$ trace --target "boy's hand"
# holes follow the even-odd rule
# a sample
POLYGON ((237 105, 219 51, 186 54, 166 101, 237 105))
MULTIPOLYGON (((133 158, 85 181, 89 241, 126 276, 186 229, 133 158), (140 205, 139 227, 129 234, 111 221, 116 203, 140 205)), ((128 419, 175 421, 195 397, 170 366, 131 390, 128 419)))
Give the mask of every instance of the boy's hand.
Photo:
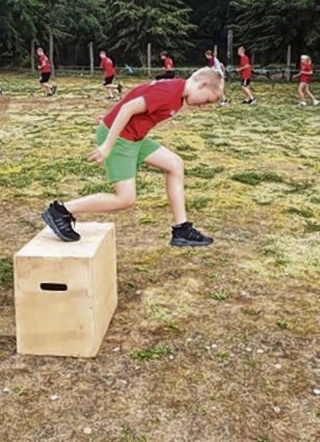
POLYGON ((88 159, 89 162, 93 162, 102 163, 108 155, 109 154, 109 150, 105 150, 107 149, 103 145, 99 147, 90 152, 88 159))
POLYGON ((41 66, 39 65, 37 67, 39 71, 41 68, 41 66))

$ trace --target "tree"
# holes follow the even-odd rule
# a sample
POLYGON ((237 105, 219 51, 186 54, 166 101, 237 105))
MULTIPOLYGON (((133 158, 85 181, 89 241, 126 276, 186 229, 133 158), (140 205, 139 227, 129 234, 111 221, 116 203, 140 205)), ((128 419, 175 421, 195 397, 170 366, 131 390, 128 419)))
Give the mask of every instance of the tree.
POLYGON ((164 50, 168 50, 177 58, 182 58, 186 47, 190 46, 191 44, 188 38, 191 30, 195 29, 195 26, 189 22, 189 16, 191 9, 181 0, 163 0, 160 2, 157 0, 115 0, 110 5, 110 12, 113 25, 111 39, 111 45, 113 49, 120 49, 125 53, 130 53, 138 57, 142 65, 146 65, 146 52, 147 44, 151 43, 153 51, 158 52, 164 50))
POLYGON ((285 54, 288 44, 292 45, 295 55, 297 55, 306 50, 313 52, 317 51, 320 39, 320 0, 262 0, 258 2, 254 0, 231 0, 231 14, 232 26, 237 44, 244 44, 249 50, 262 53, 263 55, 262 62, 272 62, 281 60, 285 54))

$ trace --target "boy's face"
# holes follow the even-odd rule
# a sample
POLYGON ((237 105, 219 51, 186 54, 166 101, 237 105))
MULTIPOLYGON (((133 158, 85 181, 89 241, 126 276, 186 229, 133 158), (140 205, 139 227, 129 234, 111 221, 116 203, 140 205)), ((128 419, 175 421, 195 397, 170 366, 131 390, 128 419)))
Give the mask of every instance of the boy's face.
POLYGON ((160 56, 161 60, 165 60, 166 58, 166 56, 164 55, 162 55, 160 56))
POLYGON ((214 57, 210 54, 205 54, 205 56, 207 59, 211 59, 214 57))
POLYGON ((244 55, 244 50, 239 48, 238 51, 238 55, 240 56, 244 55))
POLYGON ((187 96, 185 97, 185 101, 187 105, 192 106, 199 106, 216 103, 218 101, 219 101, 222 95, 222 91, 219 91, 219 89, 215 92, 209 87, 205 80, 200 82, 192 81, 190 85, 187 96))
POLYGON ((102 58, 105 58, 106 56, 106 54, 104 53, 100 53, 100 57, 102 58))

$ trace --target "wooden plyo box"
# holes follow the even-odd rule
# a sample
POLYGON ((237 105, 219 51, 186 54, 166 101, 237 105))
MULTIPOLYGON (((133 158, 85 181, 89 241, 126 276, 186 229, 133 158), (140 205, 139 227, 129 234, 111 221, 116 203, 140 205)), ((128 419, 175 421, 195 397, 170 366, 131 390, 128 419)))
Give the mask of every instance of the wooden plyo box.
POLYGON ((19 353, 28 354, 85 357, 94 357, 98 353, 101 343, 117 306, 116 251, 115 228, 113 223, 77 223, 76 229, 81 235, 80 242, 68 243, 60 241, 47 227, 36 236, 14 256, 14 269, 17 348, 19 353))

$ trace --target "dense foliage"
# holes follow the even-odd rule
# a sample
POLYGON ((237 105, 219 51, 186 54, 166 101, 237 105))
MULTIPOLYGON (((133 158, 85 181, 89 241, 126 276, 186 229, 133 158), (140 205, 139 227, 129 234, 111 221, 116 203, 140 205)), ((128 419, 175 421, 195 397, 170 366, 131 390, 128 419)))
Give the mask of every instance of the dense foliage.
POLYGON ((240 44, 245 45, 249 51, 255 53, 256 60, 265 64, 275 62, 285 62, 287 45, 292 45, 293 61, 297 61, 299 53, 306 52, 316 59, 320 56, 320 0, 140 0, 0 0, 0 61, 2 65, 30 65, 31 41, 43 46, 48 53, 50 45, 56 63, 66 65, 88 65, 88 43, 93 41, 96 56, 100 48, 108 48, 118 64, 127 62, 137 66, 146 63, 146 45, 151 42, 153 55, 156 59, 160 50, 168 50, 178 62, 192 65, 203 61, 203 51, 217 45, 222 59, 226 59, 227 36, 228 30, 232 29, 234 34, 234 47, 240 44))

